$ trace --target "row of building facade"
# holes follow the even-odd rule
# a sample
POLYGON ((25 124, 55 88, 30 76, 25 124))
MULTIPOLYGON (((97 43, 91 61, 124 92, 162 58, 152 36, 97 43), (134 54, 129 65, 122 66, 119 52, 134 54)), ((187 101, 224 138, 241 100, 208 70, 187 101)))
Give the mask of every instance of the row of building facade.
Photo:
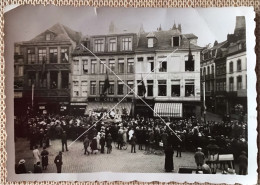
MULTIPOLYGON (((164 31, 160 28, 153 32, 144 32, 142 28, 138 33, 111 33, 104 35, 97 35, 82 37, 81 33, 74 31, 63 25, 56 24, 31 40, 15 44, 14 65, 15 72, 14 89, 16 114, 22 114, 24 110, 31 109, 40 113, 79 114, 89 114, 100 111, 114 109, 118 114, 123 114, 170 117, 180 118, 193 116, 200 117, 202 101, 201 82, 205 82, 207 108, 212 101, 209 92, 221 88, 219 84, 227 83, 224 78, 229 79, 233 78, 233 84, 237 83, 241 79, 235 74, 226 74, 222 81, 217 78, 215 71, 219 68, 216 60, 222 60, 229 64, 235 51, 239 56, 240 51, 229 50, 240 42, 245 48, 245 42, 241 41, 232 42, 228 41, 215 45, 211 49, 198 46, 197 41, 198 37, 193 34, 182 34, 180 24, 178 27, 174 24, 172 28, 164 31), (207 53, 218 49, 226 45, 227 55, 223 55, 222 59, 218 57, 211 59, 206 57, 207 53), (109 79, 109 87, 104 95, 105 80, 109 79), (208 74, 215 73, 209 79, 208 74), (145 92, 142 91, 145 85, 145 92)), ((241 89, 247 89, 244 85, 246 70, 246 61, 241 58, 241 71, 243 71, 241 89)), ((234 64, 233 70, 240 64, 234 64)), ((233 90, 238 90, 235 84, 233 90)), ((236 21, 240 23, 243 18, 236 21)))

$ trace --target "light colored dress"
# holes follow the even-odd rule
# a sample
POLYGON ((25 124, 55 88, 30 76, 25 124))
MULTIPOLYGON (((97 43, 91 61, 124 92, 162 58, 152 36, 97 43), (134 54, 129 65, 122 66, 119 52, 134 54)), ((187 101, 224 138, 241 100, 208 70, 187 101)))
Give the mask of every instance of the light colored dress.
POLYGON ((34 149, 33 152, 34 160, 35 158, 34 164, 37 164, 35 163, 40 162, 40 157, 41 157, 40 153, 38 149, 34 149))

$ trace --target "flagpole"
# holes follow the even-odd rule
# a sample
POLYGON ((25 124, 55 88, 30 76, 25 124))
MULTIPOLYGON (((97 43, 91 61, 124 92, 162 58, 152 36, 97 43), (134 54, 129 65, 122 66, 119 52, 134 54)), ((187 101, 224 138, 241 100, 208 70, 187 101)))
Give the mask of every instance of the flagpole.
POLYGON ((32 103, 31 101, 32 105, 32 109, 33 111, 34 101, 34 84, 32 84, 32 103))

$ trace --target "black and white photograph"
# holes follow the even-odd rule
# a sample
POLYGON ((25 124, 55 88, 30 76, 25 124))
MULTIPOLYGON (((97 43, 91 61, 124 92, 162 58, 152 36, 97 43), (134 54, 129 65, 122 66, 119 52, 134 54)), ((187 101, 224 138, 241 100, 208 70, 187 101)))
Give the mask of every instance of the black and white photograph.
POLYGON ((9 127, 8 133, 10 146, 8 158, 10 173, 16 178, 37 180, 37 173, 49 178, 67 173, 67 180, 72 180, 85 173, 89 176, 107 172, 115 180, 123 179, 115 174, 130 175, 130 180, 138 180, 137 176, 148 178, 150 173, 157 180, 162 177, 173 181, 190 182, 189 175, 198 179, 197 182, 238 182, 248 182, 246 177, 251 177, 252 182, 256 181, 256 99, 255 54, 253 50, 255 44, 254 33, 253 9, 247 8, 191 9, 137 8, 103 8, 81 7, 35 6, 26 5, 18 7, 5 13, 5 51, 8 74, 7 81, 8 86, 7 101, 9 127))

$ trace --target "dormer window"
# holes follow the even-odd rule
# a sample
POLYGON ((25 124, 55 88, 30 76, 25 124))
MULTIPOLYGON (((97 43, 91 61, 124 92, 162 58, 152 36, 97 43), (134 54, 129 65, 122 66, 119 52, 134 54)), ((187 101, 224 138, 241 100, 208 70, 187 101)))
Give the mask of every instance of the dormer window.
POLYGON ((148 38, 148 48, 152 48, 154 46, 154 42, 153 38, 148 38))
POLYGON ((180 36, 174 36, 172 39, 173 47, 181 46, 180 45, 180 36))
POLYGON ((46 41, 50 41, 51 39, 51 35, 52 34, 48 33, 46 35, 46 41))

